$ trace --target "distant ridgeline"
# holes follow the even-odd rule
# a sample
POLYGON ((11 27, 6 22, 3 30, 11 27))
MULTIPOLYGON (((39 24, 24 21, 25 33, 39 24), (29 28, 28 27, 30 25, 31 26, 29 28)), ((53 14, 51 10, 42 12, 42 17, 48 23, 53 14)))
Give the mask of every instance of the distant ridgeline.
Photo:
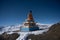
POLYGON ((28 13, 28 18, 26 20, 23 24, 23 26, 21 26, 20 31, 32 31, 39 30, 39 28, 34 21, 34 19, 32 15, 32 11, 30 11, 29 15, 28 13))

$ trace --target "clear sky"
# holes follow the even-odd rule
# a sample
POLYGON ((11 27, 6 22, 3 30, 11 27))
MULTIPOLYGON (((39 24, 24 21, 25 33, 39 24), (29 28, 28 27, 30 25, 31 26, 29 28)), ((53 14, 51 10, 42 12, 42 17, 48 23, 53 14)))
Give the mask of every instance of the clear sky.
POLYGON ((35 22, 43 23, 44 24, 48 24, 55 23, 59 21, 60 21, 60 1, 58 0, 0 0, 0 26, 5 25, 9 25, 22 24, 25 20, 27 17, 27 15, 31 9, 32 11, 32 13, 35 20, 35 22))

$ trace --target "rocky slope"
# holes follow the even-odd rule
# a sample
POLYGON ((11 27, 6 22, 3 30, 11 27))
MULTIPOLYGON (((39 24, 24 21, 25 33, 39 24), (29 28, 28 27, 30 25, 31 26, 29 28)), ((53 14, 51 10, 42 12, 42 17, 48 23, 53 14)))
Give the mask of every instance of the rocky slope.
POLYGON ((15 39, 19 37, 19 34, 16 33, 10 34, 4 33, 0 35, 0 40, 17 40, 15 39))
POLYGON ((45 33, 41 35, 42 34, 38 35, 30 35, 26 38, 28 39, 35 40, 60 40, 60 23, 58 23, 53 25, 52 25, 49 30, 45 33))

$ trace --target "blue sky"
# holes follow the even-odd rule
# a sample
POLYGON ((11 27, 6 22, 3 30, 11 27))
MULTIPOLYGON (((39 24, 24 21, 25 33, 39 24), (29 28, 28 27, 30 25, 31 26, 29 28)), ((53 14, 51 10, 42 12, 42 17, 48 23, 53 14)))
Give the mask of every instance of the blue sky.
POLYGON ((32 13, 35 20, 35 22, 43 23, 44 24, 48 24, 55 23, 60 21, 60 1, 58 0, 0 0, 0 26, 5 25, 9 25, 22 24, 25 20, 27 18, 27 14, 28 14, 31 9, 32 11, 32 13))

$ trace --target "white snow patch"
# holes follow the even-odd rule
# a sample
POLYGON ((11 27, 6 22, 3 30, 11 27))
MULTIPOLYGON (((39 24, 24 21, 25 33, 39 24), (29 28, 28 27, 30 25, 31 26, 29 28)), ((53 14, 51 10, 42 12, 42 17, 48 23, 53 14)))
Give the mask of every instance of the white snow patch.
POLYGON ((17 33, 21 35, 15 40, 25 40, 28 35, 32 34, 37 35, 42 34, 42 33, 47 31, 48 29, 44 30, 41 30, 29 32, 19 32, 17 33))

